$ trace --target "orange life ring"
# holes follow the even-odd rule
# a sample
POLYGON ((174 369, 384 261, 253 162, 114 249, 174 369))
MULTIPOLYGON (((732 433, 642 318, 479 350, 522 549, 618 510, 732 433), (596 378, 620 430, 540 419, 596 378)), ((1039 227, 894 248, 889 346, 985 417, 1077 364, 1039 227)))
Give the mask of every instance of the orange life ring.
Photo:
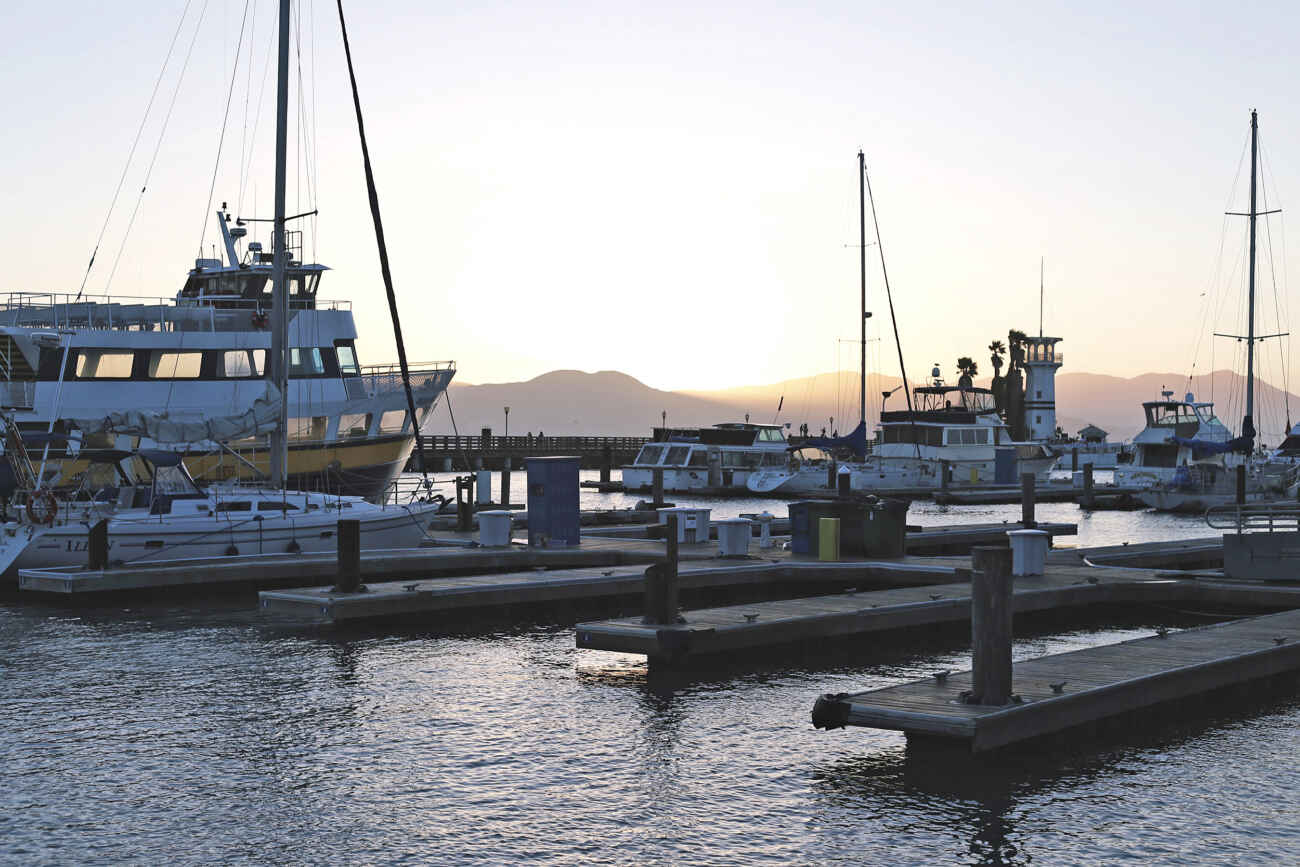
POLYGON ((26 505, 26 512, 29 519, 36 524, 52 525, 57 515, 58 509, 58 502, 53 492, 45 488, 41 488, 28 494, 26 505))

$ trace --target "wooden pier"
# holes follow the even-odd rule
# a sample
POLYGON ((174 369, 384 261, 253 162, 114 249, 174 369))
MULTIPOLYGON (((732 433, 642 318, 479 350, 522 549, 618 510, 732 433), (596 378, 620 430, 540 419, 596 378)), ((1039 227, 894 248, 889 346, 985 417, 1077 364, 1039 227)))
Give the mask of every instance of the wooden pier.
MULTIPOLYGON (((939 738, 966 744, 974 752, 985 751, 1170 702, 1209 694, 1219 689, 1300 671, 1300 609, 1090 648, 1016 663, 1012 670, 1013 702, 999 706, 966 704, 962 696, 972 688, 970 671, 860 693, 827 695, 816 701, 812 722, 823 729, 856 726, 900 730, 911 738, 939 738)), ((1300 604, 1299 590, 1292 592, 1293 604, 1300 604)))
MULTIPOLYGON (((576 628, 577 647, 644 655, 656 664, 683 665, 699 657, 905 628, 968 621, 972 607, 968 562, 952 558, 908 558, 901 563, 940 569, 945 563, 958 580, 924 586, 818 596, 684 611, 684 622, 674 625, 646 624, 640 616, 579 624, 576 628)), ((1180 599, 1189 593, 1177 580, 1159 577, 1147 571, 1064 566, 1051 568, 1048 575, 1016 579, 1013 601, 1015 612, 1056 610, 1097 604, 1180 599)))

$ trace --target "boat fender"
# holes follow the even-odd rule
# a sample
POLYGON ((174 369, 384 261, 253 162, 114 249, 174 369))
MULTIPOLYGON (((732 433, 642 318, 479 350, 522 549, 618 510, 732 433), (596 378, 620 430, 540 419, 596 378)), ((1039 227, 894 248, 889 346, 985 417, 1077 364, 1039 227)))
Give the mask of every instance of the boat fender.
POLYGON ((47 488, 42 488, 28 494, 26 505, 26 512, 32 523, 39 524, 52 525, 57 515, 58 503, 53 492, 47 488))

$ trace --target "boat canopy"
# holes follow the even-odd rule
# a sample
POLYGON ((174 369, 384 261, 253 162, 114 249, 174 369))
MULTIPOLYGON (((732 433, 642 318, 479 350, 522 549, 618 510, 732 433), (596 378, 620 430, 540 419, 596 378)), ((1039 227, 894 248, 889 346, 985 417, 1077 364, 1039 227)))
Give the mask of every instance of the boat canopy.
POLYGON ((264 393, 243 413, 191 421, 172 420, 167 414, 132 410, 111 413, 104 417, 89 419, 70 419, 71 423, 82 430, 84 434, 104 434, 146 437, 157 443, 173 444, 207 442, 224 442, 262 435, 270 432, 275 428, 280 416, 280 390, 273 384, 267 383, 264 393))
POLYGON ((826 450, 850 448, 860 459, 865 458, 867 450, 866 426, 865 422, 860 422, 854 430, 844 436, 836 437, 809 437, 802 442, 800 447, 819 448, 826 450))
POLYGON ((1208 456, 1233 452, 1249 454, 1253 451, 1254 443, 1254 436, 1243 436, 1224 441, 1216 441, 1172 436, 1169 440, 1180 446, 1191 448, 1194 460, 1199 460, 1208 456))

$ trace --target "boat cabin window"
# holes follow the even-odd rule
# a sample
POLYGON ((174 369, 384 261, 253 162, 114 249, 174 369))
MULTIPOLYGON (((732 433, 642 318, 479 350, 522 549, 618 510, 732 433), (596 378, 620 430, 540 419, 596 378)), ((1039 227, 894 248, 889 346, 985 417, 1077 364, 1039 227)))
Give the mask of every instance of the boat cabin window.
POLYGON ((1180 425, 1197 423, 1198 419, 1192 407, 1186 404, 1165 403, 1145 404, 1148 426, 1169 427, 1180 425))
POLYGON ((259 377, 263 375, 265 360, 266 350, 257 349, 255 350, 227 350, 221 353, 222 367, 220 375, 226 378, 242 378, 259 377))
POLYGON ((203 353, 198 351, 183 352, 153 351, 149 355, 148 376, 152 379, 195 379, 200 376, 203 353))
POLYGON ((760 454, 735 451, 722 451, 722 466, 725 468, 738 468, 755 467, 759 465, 760 459, 760 454))
POLYGON ((92 379, 127 379, 131 377, 134 360, 134 351, 81 349, 78 353, 75 370, 77 378, 92 379))
POLYGON ((217 513, 230 512, 246 512, 251 511, 251 501, 225 501, 217 504, 214 511, 217 513))
POLYGON ((1142 465, 1150 467, 1163 467, 1168 468, 1177 466, 1177 459, 1179 448, 1176 444, 1141 445, 1142 457, 1142 465))
POLYGON ((651 465, 658 464, 665 451, 665 447, 657 445, 644 445, 635 462, 637 464, 651 465))
POLYGON ((779 467, 784 466, 785 460, 783 455, 772 453, 766 453, 761 456, 762 458, 761 464, 765 467, 779 467))
POLYGON ((257 507, 258 511, 296 510, 300 507, 292 503, 280 501, 259 501, 257 507))
POLYGON ((359 375, 360 371, 353 346, 346 344, 340 344, 336 346, 338 362, 341 374, 346 375, 359 375))
POLYGON ((708 464, 708 456, 707 451, 700 449, 692 450, 689 461, 689 466, 707 468, 708 464))
POLYGON ((784 438, 782 433, 779 429, 771 428, 764 428, 759 431, 757 442, 784 442, 784 438))
POLYGON ((934 426, 920 425, 901 424, 884 426, 883 430, 885 443, 904 443, 909 444, 918 443, 922 445, 937 446, 943 445, 943 428, 934 426))
POLYGON ((387 434, 400 433, 404 428, 406 424, 407 414, 407 410, 390 410, 383 413, 380 418, 379 429, 379 434, 387 434))
POLYGON ((286 275, 286 284, 289 290, 290 297, 307 296, 312 296, 316 294, 320 278, 320 273, 295 273, 291 272, 286 275))
POLYGON ((984 429, 948 429, 948 442, 951 446, 959 444, 963 445, 984 444, 988 444, 988 432, 984 429))
POLYGON ((249 299, 261 296, 268 281, 268 274, 264 272, 244 270, 237 271, 191 274, 181 292, 182 297, 195 298, 202 296, 234 296, 249 299))
POLYGON ((290 349, 289 372, 290 377, 302 377, 320 375, 324 373, 324 365, 320 348, 301 348, 295 347, 290 349))
POLYGON ((667 455, 664 461, 664 465, 681 466, 686 465, 689 451, 689 446, 671 446, 668 450, 667 455))
POLYGON ((287 435, 290 440, 303 440, 320 441, 325 439, 327 423, 327 417, 321 416, 317 417, 298 417, 289 419, 287 427, 287 435))
POLYGON ((336 438, 340 439, 353 438, 363 438, 368 434, 373 416, 368 414, 340 414, 336 438))

